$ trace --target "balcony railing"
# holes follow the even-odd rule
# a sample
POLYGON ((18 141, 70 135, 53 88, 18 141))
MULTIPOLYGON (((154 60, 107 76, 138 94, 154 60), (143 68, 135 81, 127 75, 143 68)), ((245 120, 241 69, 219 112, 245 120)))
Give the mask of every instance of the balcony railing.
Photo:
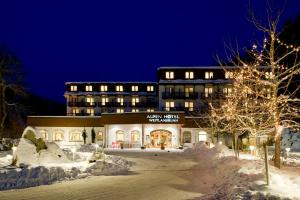
POLYGON ((68 102, 68 106, 71 107, 95 107, 96 105, 95 101, 94 103, 85 102, 81 101, 83 102, 68 102))
POLYGON ((198 93, 196 92, 163 92, 162 94, 162 98, 165 99, 197 99, 198 97, 198 93))

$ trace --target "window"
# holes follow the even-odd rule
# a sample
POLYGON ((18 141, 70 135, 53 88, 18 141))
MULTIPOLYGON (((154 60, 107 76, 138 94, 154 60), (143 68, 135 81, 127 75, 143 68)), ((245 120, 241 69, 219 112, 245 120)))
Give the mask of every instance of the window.
POLYGON ((116 132, 116 141, 121 142, 119 141, 124 141, 125 136, 124 138, 124 132, 119 130, 119 131, 116 132))
POLYGON ((155 111, 154 108, 149 108, 148 107, 147 112, 154 112, 155 111))
POLYGON ((91 106, 95 105, 94 98, 92 97, 86 97, 86 99, 87 105, 91 106))
POLYGON ((194 72, 185 72, 185 79, 194 79, 194 72))
POLYGON ((134 143, 141 141, 140 140, 140 135, 138 131, 132 131, 131 134, 131 142, 134 143))
POLYGON ((80 112, 81 111, 77 108, 73 108, 72 111, 72 115, 75 116, 79 114, 80 112))
POLYGON ((102 96, 101 99, 101 105, 103 106, 107 105, 105 104, 109 102, 109 98, 106 96, 102 96))
POLYGON ((213 79, 213 72, 205 72, 205 79, 213 79))
POLYGON ((132 106, 135 106, 138 102, 139 104, 139 97, 133 96, 132 99, 132 106))
POLYGON ((147 92, 153 92, 154 90, 154 86, 148 85, 147 88, 147 92))
POLYGON ((119 97, 118 96, 117 101, 122 107, 124 105, 124 101, 123 97, 119 97))
POLYGON ((48 141, 49 140, 48 133, 46 130, 40 130, 39 132, 40 134, 40 136, 44 141, 48 141))
POLYGON ((165 74, 165 78, 168 79, 174 79, 174 72, 167 71, 165 74))
POLYGON ((207 133, 204 131, 200 131, 198 134, 198 141, 202 141, 206 142, 207 140, 207 133))
POLYGON ((92 90, 92 85, 86 85, 85 90, 86 91, 92 91, 93 89, 92 90))
POLYGON ((205 97, 210 97, 212 94, 213 88, 211 87, 206 87, 205 90, 205 97))
POLYGON ((107 85, 101 85, 100 88, 101 93, 102 92, 106 92, 108 89, 107 85))
POLYGON ((132 108, 132 112, 139 112, 139 109, 135 108, 132 108))
POLYGON ((227 97, 231 96, 232 94, 232 88, 223 88, 223 94, 227 97))
POLYGON ((225 79, 233 79, 234 75, 235 74, 231 71, 226 71, 225 74, 225 79))
POLYGON ((61 130, 57 130, 55 131, 54 132, 54 141, 63 141, 64 139, 64 132, 61 130))
POLYGON ((123 92, 124 90, 123 91, 123 86, 121 85, 117 85, 116 87, 116 91, 119 92, 123 92))
POLYGON ((136 86, 132 86, 131 90, 134 92, 137 92, 138 90, 138 86, 134 85, 136 86))
POLYGON ((173 107, 174 109, 174 101, 166 101, 165 103, 166 107, 165 110, 168 111, 170 111, 173 107))
POLYGON ((272 72, 265 72, 265 78, 267 79, 271 79, 273 76, 272 72))
POLYGON ((192 102, 185 102, 185 108, 189 109, 187 110, 189 111, 193 111, 194 109, 194 105, 193 107, 194 103, 192 102))
POLYGON ((96 140, 99 141, 103 141, 103 133, 104 132, 100 131, 96 134, 96 140))
POLYGON ((194 89, 193 87, 185 87, 185 97, 191 97, 189 96, 193 93, 194 89))
POLYGON ((87 108, 86 113, 91 116, 94 116, 94 109, 92 108, 87 108))
POLYGON ((70 88, 71 91, 77 91, 77 86, 75 85, 71 85, 70 88))
POLYGON ((186 143, 191 143, 191 132, 189 131, 184 131, 183 134, 183 142, 186 143))
POLYGON ((124 113, 124 109, 122 108, 117 108, 116 112, 119 113, 124 113))
POLYGON ((82 141, 83 140, 81 131, 74 131, 70 133, 69 137, 69 141, 75 142, 78 141, 82 141))

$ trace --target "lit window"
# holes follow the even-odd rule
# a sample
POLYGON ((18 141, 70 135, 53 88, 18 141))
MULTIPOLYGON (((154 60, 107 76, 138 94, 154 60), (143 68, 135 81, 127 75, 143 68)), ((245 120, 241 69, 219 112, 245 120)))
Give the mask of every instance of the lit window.
POLYGON ((108 89, 107 85, 101 85, 100 88, 101 93, 102 92, 106 92, 108 89))
POLYGON ((91 106, 95 105, 94 98, 92 97, 86 97, 86 101, 89 106, 91 106))
POLYGON ((140 135, 138 131, 132 131, 131 134, 131 142, 139 142, 140 140, 140 135))
POLYGON ((103 141, 103 132, 99 131, 96 136, 97 141, 103 141))
POLYGON ((223 88, 223 94, 227 97, 231 96, 232 94, 232 88, 223 88))
POLYGON ((92 90, 92 85, 86 85, 85 90, 88 91, 92 91, 93 89, 92 90))
POLYGON ((208 87, 206 88, 205 89, 205 97, 207 97, 211 96, 213 89, 212 87, 208 87))
POLYGON ((40 133, 40 137, 45 141, 48 141, 49 137, 48 136, 48 132, 45 130, 40 130, 39 133, 40 133))
POLYGON ((119 92, 123 92, 123 86, 121 85, 117 85, 116 87, 116 91, 119 92))
POLYGON ((70 90, 73 91, 77 91, 77 86, 75 85, 71 85, 70 90))
POLYGON ((119 97, 118 96, 117 101, 122 107, 124 105, 124 101, 123 97, 119 97))
POLYGON ((109 102, 109 98, 106 96, 102 96, 101 99, 101 105, 103 106, 107 105, 105 104, 109 102))
POLYGON ((80 112, 79 108, 73 108, 72 111, 72 115, 75 116, 79 114, 80 112))
POLYGON ((174 79, 174 72, 169 72, 169 71, 165 73, 166 80, 167 79, 174 79))
POLYGON ((166 101, 165 103, 166 107, 165 110, 168 111, 170 111, 173 107, 174 109, 174 101, 166 101))
POLYGON ((116 112, 119 113, 124 113, 124 109, 122 108, 117 108, 116 112))
POLYGON ((267 79, 271 79, 273 76, 272 72, 265 72, 265 78, 267 79))
POLYGON ((153 92, 154 90, 154 86, 149 85, 148 87, 147 85, 147 92, 153 92))
POLYGON ((191 97, 189 96, 193 93, 194 89, 193 87, 185 87, 185 97, 191 97))
POLYGON ((149 108, 148 107, 147 112, 154 112, 155 111, 154 108, 149 108))
POLYGON ((205 72, 205 79, 213 79, 213 72, 205 72))
POLYGON ((86 113, 91 116, 94 116, 94 109, 92 108, 87 108, 86 113))
POLYGON ((194 79, 194 72, 185 72, 185 78, 188 79, 194 79))
POLYGON ((64 132, 61 130, 56 130, 54 133, 54 141, 63 141, 64 139, 64 132))
POLYGON ((233 79, 234 75, 235 74, 231 71, 226 71, 225 74, 225 79, 233 79))
POLYGON ((137 92, 138 90, 138 86, 134 85, 136 86, 132 86, 132 91, 135 92, 133 91, 137 92))
POLYGON ((70 133, 69 141, 77 142, 78 141, 82 141, 83 140, 82 137, 82 133, 79 131, 74 131, 70 133))
POLYGON ((117 131, 116 134, 116 141, 121 142, 119 141, 124 141, 125 137, 124 136, 124 132, 122 131, 117 131))
POLYGON ((189 111, 193 111, 194 109, 194 103, 192 102, 185 102, 185 108, 189 109, 187 110, 189 111))
POLYGON ((134 109, 133 107, 132 112, 139 112, 139 109, 135 108, 134 109))
POLYGON ((132 106, 135 106, 138 102, 139 104, 139 97, 132 97, 132 106))

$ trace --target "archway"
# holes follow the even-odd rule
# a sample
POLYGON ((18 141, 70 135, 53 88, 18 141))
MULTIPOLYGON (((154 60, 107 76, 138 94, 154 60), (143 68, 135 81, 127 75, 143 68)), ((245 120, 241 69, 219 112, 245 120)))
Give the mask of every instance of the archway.
POLYGON ((150 140, 150 147, 153 148, 157 148, 161 147, 161 143, 163 142, 165 147, 171 147, 172 143, 172 133, 170 131, 166 130, 155 130, 150 133, 151 142, 150 140))
POLYGON ((184 131, 183 134, 183 143, 191 143, 191 132, 189 131, 184 131))

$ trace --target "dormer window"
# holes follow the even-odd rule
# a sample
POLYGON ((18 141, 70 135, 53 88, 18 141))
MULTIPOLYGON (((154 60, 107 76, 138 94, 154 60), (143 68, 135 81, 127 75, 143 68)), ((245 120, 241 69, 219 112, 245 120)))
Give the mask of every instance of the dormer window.
POLYGON ((93 90, 92 87, 92 85, 86 85, 85 90, 85 91, 90 92, 93 90))
POLYGON ((165 72, 165 78, 168 79, 174 79, 174 72, 170 71, 166 71, 168 72, 165 72))
POLYGON ((205 72, 205 79, 213 79, 213 72, 205 72))
POLYGON ((70 87, 70 91, 74 92, 77 91, 77 86, 75 85, 71 85, 70 87))
POLYGON ((132 89, 132 92, 137 92, 138 90, 138 86, 137 85, 133 85, 131 89, 132 89))
POLYGON ((185 79, 194 79, 194 72, 185 72, 185 79))
POLYGON ((123 86, 121 85, 117 85, 116 87, 116 91, 119 92, 123 92, 123 86))
POLYGON ((234 75, 235 74, 231 71, 226 71, 225 74, 225 79, 233 79, 234 75))
POLYGON ((101 85, 100 88, 101 93, 102 92, 106 92, 108 89, 107 85, 101 85))

